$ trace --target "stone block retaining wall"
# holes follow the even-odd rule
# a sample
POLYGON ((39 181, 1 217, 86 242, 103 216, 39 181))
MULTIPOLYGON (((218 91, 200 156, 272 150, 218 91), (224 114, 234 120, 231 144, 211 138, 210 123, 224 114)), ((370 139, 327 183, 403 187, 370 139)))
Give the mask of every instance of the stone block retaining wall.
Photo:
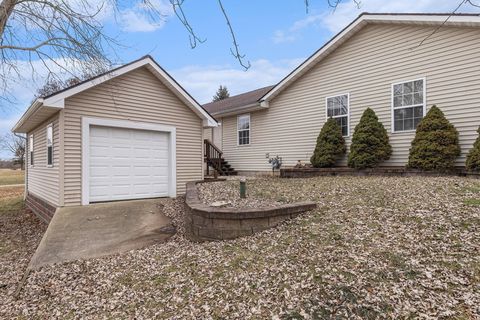
POLYGON ((267 208, 225 208, 211 207, 201 202, 198 195, 198 190, 195 185, 201 182, 188 182, 186 190, 186 215, 187 233, 192 240, 197 241, 226 240, 251 235, 255 233, 275 226, 284 221, 298 216, 300 213, 311 210, 316 208, 316 203, 312 202, 302 202, 282 205, 277 207, 267 208))
POLYGON ((360 170, 346 167, 336 167, 332 168, 286 168, 280 170, 280 176, 283 178, 304 178, 320 176, 377 176, 460 176, 480 178, 480 173, 476 172, 468 172, 461 168, 454 169, 453 171, 443 173, 423 171, 414 169, 407 169, 403 167, 380 167, 360 170))

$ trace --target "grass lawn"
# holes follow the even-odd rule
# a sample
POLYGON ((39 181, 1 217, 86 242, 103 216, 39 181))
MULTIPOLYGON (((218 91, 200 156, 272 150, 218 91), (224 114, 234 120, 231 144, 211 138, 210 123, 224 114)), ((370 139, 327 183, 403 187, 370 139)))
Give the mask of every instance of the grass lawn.
POLYGON ((24 182, 24 171, 18 170, 4 169, 0 169, 0 186, 5 185, 23 184, 24 182))
MULTIPOLYGON (((480 199, 480 181, 466 178, 416 177, 401 178, 385 177, 322 177, 309 179, 257 179, 247 181, 249 196, 284 201, 315 200, 318 204, 318 209, 273 229, 248 237, 226 242, 192 243, 186 240, 181 233, 181 198, 171 209, 180 232, 168 242, 120 255, 47 267, 32 272, 19 300, 13 300, 8 294, 14 287, 15 277, 2 276, 1 281, 5 283, 0 300, 0 318, 45 318, 58 316, 64 318, 93 318, 242 319, 374 319, 378 318, 403 319, 478 319, 480 315, 480 208, 475 200, 480 199)), ((237 188, 237 182, 223 182, 225 190, 237 188)), ((10 229, 4 237, 15 239, 17 230, 10 229)), ((15 261, 7 259, 12 265, 9 270, 16 267, 15 261)), ((5 265, 3 252, 0 261, 5 265)))

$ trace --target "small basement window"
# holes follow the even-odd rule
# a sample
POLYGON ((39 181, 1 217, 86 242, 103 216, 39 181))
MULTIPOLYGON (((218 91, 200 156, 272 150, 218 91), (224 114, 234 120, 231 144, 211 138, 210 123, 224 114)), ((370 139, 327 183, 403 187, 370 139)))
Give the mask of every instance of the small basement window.
POLYGON ((419 79, 417 80, 409 81, 392 85, 392 96, 393 128, 393 132, 411 131, 416 129, 417 126, 424 116, 426 106, 425 99, 425 83, 424 79, 419 79))
POLYGON ((34 137, 32 133, 29 137, 29 151, 30 165, 33 166, 34 164, 34 137))
POLYGON ((349 136, 349 94, 344 94, 342 95, 334 96, 326 98, 327 118, 331 118, 335 119, 341 128, 343 136, 349 136))
POLYGON ((48 127, 47 125, 47 140, 46 138, 47 144, 47 166, 53 166, 53 126, 51 123, 48 127))
POLYGON ((245 114, 247 115, 241 115, 237 117, 237 127, 238 145, 249 145, 250 143, 250 114, 245 114))

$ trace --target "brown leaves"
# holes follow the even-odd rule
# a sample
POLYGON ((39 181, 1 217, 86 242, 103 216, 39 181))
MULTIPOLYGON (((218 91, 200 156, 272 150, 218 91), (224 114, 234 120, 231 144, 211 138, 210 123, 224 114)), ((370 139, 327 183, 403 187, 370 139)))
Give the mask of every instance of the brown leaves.
MULTIPOLYGON (((1 298, 0 317, 10 318, 16 315, 27 317, 64 317, 67 313, 73 318, 193 318, 209 319, 214 318, 248 319, 265 318, 286 319, 337 318, 421 318, 430 319, 454 317, 472 319, 480 316, 480 207, 462 204, 465 198, 480 198, 480 181, 460 178, 323 177, 310 179, 289 179, 257 178, 247 180, 248 201, 283 201, 316 200, 320 209, 301 216, 278 227, 249 237, 226 242, 192 243, 184 239, 181 231, 169 242, 121 255, 48 267, 32 273, 19 301, 13 301, 6 297, 1 298)), ((226 200, 238 190, 236 180, 203 186, 205 201, 226 200)), ((183 222, 183 204, 180 198, 175 200, 165 199, 163 208, 179 228, 183 222)))

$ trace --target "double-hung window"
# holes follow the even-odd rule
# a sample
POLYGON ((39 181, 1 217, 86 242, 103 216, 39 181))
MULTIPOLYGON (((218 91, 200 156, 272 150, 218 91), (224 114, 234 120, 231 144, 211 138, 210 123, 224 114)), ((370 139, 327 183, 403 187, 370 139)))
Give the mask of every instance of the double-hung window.
POLYGON ((250 114, 245 114, 247 115, 241 115, 237 117, 237 129, 238 145, 249 145, 250 143, 250 114))
POLYGON ((28 145, 29 149, 29 155, 30 165, 33 166, 34 164, 34 138, 33 134, 30 134, 29 137, 29 141, 28 145))
POLYGON ((46 137, 47 147, 47 166, 53 166, 53 125, 51 124, 47 126, 47 130, 46 134, 47 138, 46 137))
POLYGON ((342 95, 334 96, 326 98, 327 118, 331 118, 335 119, 341 128, 343 136, 349 136, 349 94, 344 94, 342 95))
POLYGON ((425 78, 416 80, 393 84, 392 87, 392 92, 393 132, 398 132, 415 130, 418 124, 424 116, 426 106, 425 99, 425 78))

